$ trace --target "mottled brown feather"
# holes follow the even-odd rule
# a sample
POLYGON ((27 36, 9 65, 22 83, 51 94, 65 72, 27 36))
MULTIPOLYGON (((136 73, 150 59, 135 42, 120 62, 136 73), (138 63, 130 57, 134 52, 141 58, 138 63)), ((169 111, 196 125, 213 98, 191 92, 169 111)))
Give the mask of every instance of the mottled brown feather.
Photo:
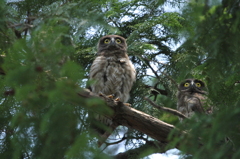
MULTIPOLYGON (((107 95, 114 95, 114 99, 119 98, 123 102, 127 102, 129 98, 129 94, 134 82, 136 77, 136 72, 134 67, 127 54, 127 46, 126 41, 123 37, 116 35, 108 35, 101 38, 98 43, 98 49, 97 56, 92 65, 90 69, 90 79, 95 82, 90 86, 93 93, 99 94, 101 93, 107 95), (107 44, 103 42, 108 38, 112 42, 107 44), (116 43, 117 39, 121 41, 121 43, 116 43)), ((101 122, 107 126, 111 127, 112 126, 115 130, 115 124, 109 119, 100 115, 96 115, 96 119, 101 122)), ((110 135, 103 134, 106 132, 100 134, 106 138, 110 135)), ((101 132, 103 131, 98 131, 101 132)))
MULTIPOLYGON (((205 95, 206 93, 206 88, 204 82, 201 81, 196 79, 187 79, 181 83, 178 88, 179 90, 177 94, 178 101, 177 102, 177 110, 179 111, 186 116, 190 118, 196 113, 205 113, 205 111, 203 107, 207 98, 205 95), (186 83, 190 83, 189 87, 185 87, 184 84, 186 83), (198 86, 197 88, 196 83, 200 83, 201 85, 199 88, 198 86)), ((181 121, 182 121, 181 117, 180 120, 181 121)))

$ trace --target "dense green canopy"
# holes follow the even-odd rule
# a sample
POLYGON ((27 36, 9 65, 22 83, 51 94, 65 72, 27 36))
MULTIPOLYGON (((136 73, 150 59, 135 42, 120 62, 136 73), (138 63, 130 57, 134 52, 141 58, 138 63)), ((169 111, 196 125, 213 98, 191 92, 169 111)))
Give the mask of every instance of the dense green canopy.
MULTIPOLYGON (((160 0, 90 0, 22 0, 8 1, 0 0, 0 7, 0 120, 0 158, 35 158, 43 159, 62 158, 108 158, 117 157, 118 149, 124 145, 129 158, 140 158, 176 147, 180 150, 182 158, 209 158, 213 159, 226 158, 240 158, 240 126, 239 121, 240 109, 240 0, 205 1, 201 0, 182 1, 160 0), (99 98, 90 99, 78 96, 77 93, 87 86, 89 69, 95 57, 97 43, 99 38, 109 34, 115 34, 120 35, 127 39, 128 53, 137 71, 137 80, 132 89, 130 102, 132 107, 168 123, 175 125, 179 129, 187 130, 187 134, 180 137, 175 136, 176 131, 173 131, 169 137, 169 141, 163 149, 151 145, 156 141, 144 133, 133 129, 120 126, 106 143, 107 149, 103 152, 97 147, 96 138, 89 129, 88 113, 93 111, 91 105, 104 105, 99 98), (215 112, 211 115, 201 116, 199 121, 190 120, 180 124, 176 116, 153 108, 143 97, 149 97, 159 105, 176 109, 176 100, 177 84, 186 78, 195 78, 203 80, 208 85, 208 95, 215 112)), ((103 109, 101 113, 107 113, 108 109, 103 109)))

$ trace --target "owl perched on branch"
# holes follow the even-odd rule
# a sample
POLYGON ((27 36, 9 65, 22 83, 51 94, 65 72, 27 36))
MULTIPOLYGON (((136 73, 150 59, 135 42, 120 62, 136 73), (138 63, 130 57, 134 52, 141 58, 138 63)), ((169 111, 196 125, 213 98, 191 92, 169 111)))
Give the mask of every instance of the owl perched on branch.
MULTIPOLYGON (((187 79, 181 83, 178 88, 177 98, 178 98, 177 104, 177 108, 181 113, 190 118, 191 117, 196 113, 204 113, 209 110, 204 110, 203 106, 207 98, 205 95, 206 95, 207 91, 207 89, 204 82, 201 81, 196 79, 187 79)), ((182 121, 181 117, 180 120, 181 121, 182 121)))
MULTIPOLYGON (((136 76, 136 72, 132 63, 129 59, 127 52, 127 46, 126 41, 123 37, 116 35, 108 35, 101 38, 100 39, 97 46, 97 56, 92 65, 90 69, 90 80, 92 80, 95 82, 90 86, 93 93, 99 94, 110 95, 114 97, 114 99, 119 100, 123 102, 127 102, 129 98, 129 94, 135 80, 136 76)), ((100 115, 95 115, 97 120, 113 130, 117 127, 114 124, 110 119, 100 115)), ((101 137, 106 139, 110 134, 110 133, 97 127, 97 131, 101 137)))

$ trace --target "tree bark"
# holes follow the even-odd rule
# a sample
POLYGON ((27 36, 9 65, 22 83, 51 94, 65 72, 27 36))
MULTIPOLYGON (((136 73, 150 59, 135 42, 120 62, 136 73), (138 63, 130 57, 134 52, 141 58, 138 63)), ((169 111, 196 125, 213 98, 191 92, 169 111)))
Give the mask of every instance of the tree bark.
MULTIPOLYGON (((162 143, 167 143, 168 141, 168 136, 170 133, 175 127, 172 125, 164 122, 160 120, 145 113, 130 107, 123 103, 118 101, 116 101, 103 95, 99 96, 106 101, 107 106, 113 110, 113 114, 109 115, 109 114, 104 115, 120 125, 126 126, 133 129, 137 130, 151 137, 152 138, 157 140, 162 143)), ((82 92, 78 93, 79 96, 87 98, 94 97, 98 97, 88 90, 83 90, 82 92)))
POLYGON ((115 110, 115 115, 113 119, 113 120, 121 125, 126 126, 139 131, 161 142, 168 142, 168 140, 167 139, 169 134, 174 127, 174 126, 164 122, 147 114, 130 107, 125 105, 122 103, 118 103, 118 105, 113 107, 115 110))

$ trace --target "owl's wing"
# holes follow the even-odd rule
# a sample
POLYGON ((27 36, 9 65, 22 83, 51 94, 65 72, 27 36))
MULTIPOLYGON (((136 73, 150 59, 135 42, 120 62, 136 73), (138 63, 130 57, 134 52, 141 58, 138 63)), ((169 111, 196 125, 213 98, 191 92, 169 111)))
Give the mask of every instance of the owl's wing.
POLYGON ((124 66, 122 72, 123 70, 123 72, 120 78, 119 78, 122 82, 123 83, 120 89, 121 91, 121 95, 120 100, 125 103, 126 102, 127 102, 130 97, 130 92, 134 83, 136 80, 136 71, 131 61, 127 58, 124 66))
POLYGON ((105 85, 105 81, 104 83, 105 78, 103 77, 105 77, 106 67, 108 64, 105 57, 101 56, 98 56, 94 61, 90 69, 90 73, 89 78, 90 80, 94 80, 95 84, 94 82, 91 86, 92 93, 93 92, 97 94, 102 93, 100 92, 104 89, 105 85))

